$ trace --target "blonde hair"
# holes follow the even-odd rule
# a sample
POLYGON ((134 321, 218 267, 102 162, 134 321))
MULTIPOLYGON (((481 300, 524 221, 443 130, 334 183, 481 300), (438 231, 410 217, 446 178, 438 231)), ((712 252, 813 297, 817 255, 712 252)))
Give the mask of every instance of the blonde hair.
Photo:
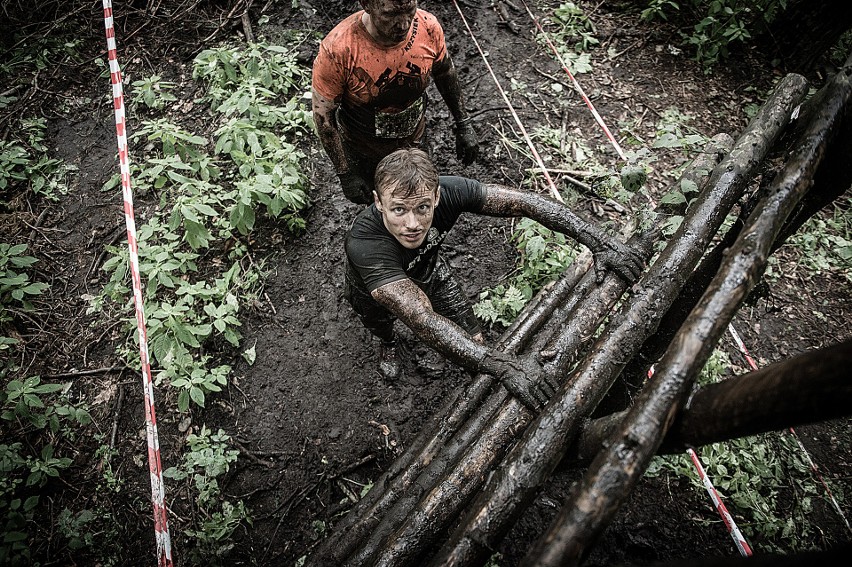
POLYGON ((387 156, 380 161, 376 169, 374 180, 376 191, 380 195, 385 191, 390 190, 390 195, 400 194, 407 197, 424 188, 429 188, 435 191, 438 186, 438 172, 428 155, 423 150, 412 148, 397 150, 387 156))

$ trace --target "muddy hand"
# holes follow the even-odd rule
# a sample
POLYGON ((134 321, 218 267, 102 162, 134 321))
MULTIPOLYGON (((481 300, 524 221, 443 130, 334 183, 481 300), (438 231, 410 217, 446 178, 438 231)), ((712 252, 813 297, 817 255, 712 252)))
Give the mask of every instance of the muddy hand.
POLYGON ((532 358, 517 358, 497 350, 491 352, 489 358, 486 362, 487 369, 497 377, 512 395, 516 397, 530 409, 537 411, 552 397, 558 385, 551 378, 542 375, 541 368, 532 358))
POLYGON ((350 172, 346 172, 338 175, 344 195, 351 201, 357 204, 369 204, 373 201, 372 192, 365 180, 360 175, 350 172))
POLYGON ((468 118, 459 123, 456 123, 455 129, 456 141, 456 150, 457 158, 466 166, 472 164, 478 156, 479 147, 477 135, 468 118))
POLYGON ((601 243, 598 249, 593 250, 596 281, 599 284, 603 282, 606 272, 612 270, 630 284, 634 283, 640 276, 644 268, 644 262, 641 255, 634 249, 613 238, 601 243))

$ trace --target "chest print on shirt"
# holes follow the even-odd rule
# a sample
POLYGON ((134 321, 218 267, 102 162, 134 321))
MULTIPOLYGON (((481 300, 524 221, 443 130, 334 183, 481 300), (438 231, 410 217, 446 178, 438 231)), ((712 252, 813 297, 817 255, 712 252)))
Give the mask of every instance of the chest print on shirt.
POLYGON ((427 243, 425 247, 420 250, 418 254, 409 264, 406 269, 408 271, 412 270, 429 251, 442 243, 448 233, 440 233, 438 229, 433 226, 428 231, 426 239, 427 243))

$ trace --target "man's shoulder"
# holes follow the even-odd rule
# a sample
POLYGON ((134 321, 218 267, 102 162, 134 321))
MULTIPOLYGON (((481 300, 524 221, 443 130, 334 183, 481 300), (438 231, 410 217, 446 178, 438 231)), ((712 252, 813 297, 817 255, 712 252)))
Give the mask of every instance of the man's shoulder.
POLYGON ((384 238, 387 232, 374 205, 370 205, 360 212, 356 217, 346 234, 345 239, 347 248, 356 242, 361 241, 384 238))
POLYGON ((439 176, 439 184, 441 188, 441 199, 439 204, 439 208, 442 206, 449 211, 453 210, 459 212, 478 212, 481 208, 484 202, 486 194, 485 186, 477 180, 459 176, 439 176))
POLYGON ((436 26, 440 28, 441 26, 436 16, 429 12, 423 9, 418 8, 417 13, 419 17, 422 21, 428 25, 432 25, 436 26))
POLYGON ((363 9, 347 17, 338 23, 325 37, 321 42, 324 47, 332 51, 336 48, 343 48, 355 37, 359 34, 361 17, 363 13, 363 9))

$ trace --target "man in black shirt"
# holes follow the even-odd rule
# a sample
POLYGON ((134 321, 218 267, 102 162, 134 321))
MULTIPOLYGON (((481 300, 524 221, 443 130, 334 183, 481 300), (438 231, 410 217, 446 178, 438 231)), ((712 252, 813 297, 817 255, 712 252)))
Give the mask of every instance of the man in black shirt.
POLYGON ((564 233, 592 250, 599 281, 610 268, 628 281, 635 281, 642 269, 642 259, 636 252, 578 217, 562 204, 537 194, 522 192, 498 185, 484 185, 472 179, 440 176, 426 154, 419 149, 403 149, 394 152, 379 162, 375 176, 374 203, 359 214, 345 237, 346 267, 346 296, 363 323, 380 341, 380 370, 388 379, 398 376, 400 367, 394 344, 393 322, 398 317, 422 340, 455 362, 474 372, 486 372, 499 378, 510 392, 530 407, 536 408, 550 397, 555 385, 548 380, 540 380, 540 367, 530 359, 523 359, 484 345, 480 328, 467 299, 440 254, 440 245, 462 212, 468 212, 493 216, 526 216, 553 230, 564 233))

